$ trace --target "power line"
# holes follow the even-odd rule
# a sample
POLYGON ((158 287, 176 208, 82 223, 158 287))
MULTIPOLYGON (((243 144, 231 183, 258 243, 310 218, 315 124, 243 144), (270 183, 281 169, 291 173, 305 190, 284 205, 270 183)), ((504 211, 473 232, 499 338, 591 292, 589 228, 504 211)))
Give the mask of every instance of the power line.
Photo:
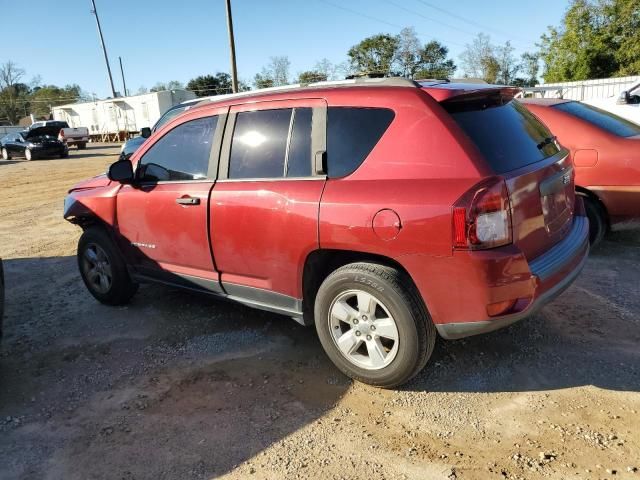
POLYGON ((390 4, 413 15, 416 15, 427 20, 438 24, 451 29, 456 30, 460 32, 469 35, 474 36, 478 33, 468 31, 452 25, 432 18, 426 16, 416 11, 409 9, 390 0, 385 0, 390 4))
MULTIPOLYGON (((344 6, 335 4, 326 0, 318 0, 321 2, 331 6, 361 17, 381 23, 395 28, 401 30, 405 27, 361 12, 349 8, 344 6)), ((445 39, 446 43, 462 47, 466 46, 457 42, 445 39)), ((420 32, 416 32, 421 36, 425 38, 433 38, 433 35, 426 35, 420 32)))
POLYGON ((532 46, 536 44, 517 36, 513 35, 492 27, 476 22, 432 4, 424 0, 416 0, 426 6, 433 9, 469 24, 481 29, 493 32, 510 39, 517 40, 528 46, 532 46))

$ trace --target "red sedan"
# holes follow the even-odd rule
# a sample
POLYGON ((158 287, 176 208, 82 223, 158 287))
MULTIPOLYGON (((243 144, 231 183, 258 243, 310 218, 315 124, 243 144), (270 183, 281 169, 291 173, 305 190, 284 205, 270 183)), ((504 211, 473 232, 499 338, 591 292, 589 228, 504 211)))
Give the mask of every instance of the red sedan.
POLYGON ((548 126, 561 144, 570 150, 576 173, 575 183, 577 193, 584 197, 585 205, 590 222, 590 239, 592 244, 598 243, 609 229, 636 223, 640 220, 640 126, 611 113, 581 102, 561 99, 523 99, 522 103, 548 126))

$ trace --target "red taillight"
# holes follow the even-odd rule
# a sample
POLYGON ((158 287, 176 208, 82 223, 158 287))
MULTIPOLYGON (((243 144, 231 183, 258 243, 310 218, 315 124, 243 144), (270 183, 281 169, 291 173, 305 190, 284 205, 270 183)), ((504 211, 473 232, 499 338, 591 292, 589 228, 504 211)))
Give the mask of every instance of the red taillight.
POLYGON ((512 243, 511 215, 509 197, 505 181, 500 177, 492 177, 475 186, 470 190, 454 205, 453 216, 453 235, 454 247, 460 249, 483 249, 492 248, 512 243))

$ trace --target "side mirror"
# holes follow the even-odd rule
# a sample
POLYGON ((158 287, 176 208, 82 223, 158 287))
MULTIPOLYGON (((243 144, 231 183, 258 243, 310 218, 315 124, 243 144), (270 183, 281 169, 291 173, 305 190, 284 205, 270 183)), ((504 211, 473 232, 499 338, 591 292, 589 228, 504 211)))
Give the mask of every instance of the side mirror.
POLYGON ((142 127, 140 131, 140 135, 144 138, 149 138, 151 135, 151 129, 148 127, 142 127))
POLYGON ((628 91, 622 91, 619 96, 616 102, 616 104, 621 105, 625 105, 630 103, 630 95, 628 91))
POLYGON ((109 168, 107 175, 108 178, 113 181, 116 181, 123 184, 131 184, 134 179, 134 175, 132 163, 128 160, 119 160, 112 164, 109 168))

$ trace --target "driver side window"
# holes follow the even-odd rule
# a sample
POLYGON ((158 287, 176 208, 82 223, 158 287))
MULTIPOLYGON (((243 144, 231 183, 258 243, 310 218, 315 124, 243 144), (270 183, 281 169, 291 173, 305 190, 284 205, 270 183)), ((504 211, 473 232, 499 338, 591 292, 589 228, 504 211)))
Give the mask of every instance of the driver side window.
POLYGON ((144 154, 139 163, 137 171, 137 178, 141 181, 153 182, 164 181, 185 181, 206 179, 213 138, 217 124, 218 116, 213 116, 189 121, 179 125, 167 133, 161 138, 144 154))

